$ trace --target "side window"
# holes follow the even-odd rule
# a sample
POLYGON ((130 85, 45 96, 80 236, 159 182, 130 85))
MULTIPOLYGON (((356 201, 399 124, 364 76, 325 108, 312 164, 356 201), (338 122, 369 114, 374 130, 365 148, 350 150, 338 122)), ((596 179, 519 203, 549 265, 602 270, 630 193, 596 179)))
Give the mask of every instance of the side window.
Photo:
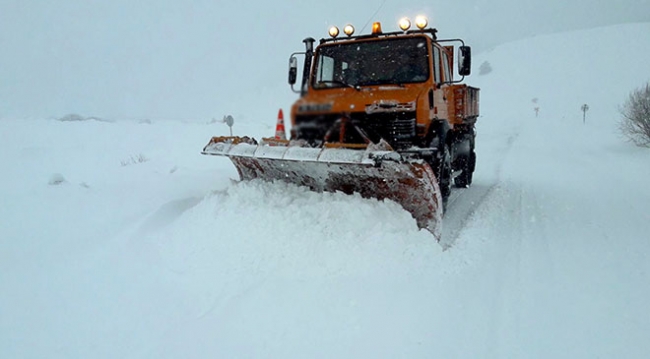
POLYGON ((452 81, 452 77, 448 55, 446 52, 443 52, 443 69, 444 73, 445 81, 452 81))
POLYGON ((434 69, 434 79, 436 84, 440 83, 441 81, 440 66, 440 49, 434 45, 433 49, 434 69))
POLYGON ((319 70, 317 82, 324 81, 332 81, 334 77, 334 58, 325 56, 320 56, 319 70))

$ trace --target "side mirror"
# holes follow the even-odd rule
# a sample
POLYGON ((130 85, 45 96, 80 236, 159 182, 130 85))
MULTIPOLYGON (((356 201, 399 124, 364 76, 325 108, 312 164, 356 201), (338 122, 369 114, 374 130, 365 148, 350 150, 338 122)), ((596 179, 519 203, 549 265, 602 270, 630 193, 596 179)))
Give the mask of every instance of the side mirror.
POLYGON ((466 76, 470 75, 471 71, 471 48, 468 46, 459 46, 458 66, 459 70, 459 75, 466 76))
POLYGON ((289 74, 288 81, 290 85, 294 85, 296 83, 297 79, 297 74, 298 68, 297 59, 295 56, 291 56, 290 60, 289 61, 289 74))

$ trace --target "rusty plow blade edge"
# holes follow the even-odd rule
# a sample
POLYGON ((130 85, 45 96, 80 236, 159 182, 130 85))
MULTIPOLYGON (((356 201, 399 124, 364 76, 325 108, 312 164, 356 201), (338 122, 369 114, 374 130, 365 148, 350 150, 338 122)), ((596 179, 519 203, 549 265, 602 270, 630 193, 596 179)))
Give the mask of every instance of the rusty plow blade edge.
POLYGON ((229 157, 236 167, 242 180, 261 179, 267 181, 281 180, 290 183, 307 187, 316 192, 326 191, 331 192, 341 191, 349 194, 356 192, 365 198, 389 199, 398 203, 415 218, 419 228, 424 228, 431 232, 437 240, 440 240, 441 231, 442 201, 435 176, 429 165, 419 160, 407 161, 394 151, 355 150, 342 148, 328 149, 293 146, 272 146, 243 143, 233 144, 221 142, 212 142, 203 149, 203 154, 229 157))

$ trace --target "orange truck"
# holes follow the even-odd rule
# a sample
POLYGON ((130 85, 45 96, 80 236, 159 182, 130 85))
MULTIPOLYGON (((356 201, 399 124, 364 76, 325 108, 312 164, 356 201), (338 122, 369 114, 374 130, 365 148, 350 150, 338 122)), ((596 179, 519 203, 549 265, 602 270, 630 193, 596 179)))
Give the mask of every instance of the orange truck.
POLYGON ((330 38, 321 39, 317 47, 313 38, 304 39, 306 51, 292 54, 289 61, 289 83, 300 96, 291 109, 291 138, 287 140, 263 139, 259 141, 246 137, 213 137, 203 150, 202 154, 228 156, 235 165, 242 180, 261 179, 270 181, 281 180, 309 187, 316 191, 358 192, 364 197, 394 200, 411 213, 420 228, 428 229, 440 240, 442 216, 452 186, 467 187, 471 184, 476 163, 475 142, 475 124, 479 115, 479 89, 461 83, 471 70, 471 49, 460 39, 437 39, 437 29, 429 28, 425 18, 417 17, 413 29, 409 19, 401 19, 398 31, 383 33, 380 23, 374 23, 370 34, 355 35, 354 26, 346 25, 342 35, 336 26, 329 29, 330 38), (302 76, 298 80, 298 56, 303 56, 302 76), (454 79, 455 71, 461 79, 454 79))

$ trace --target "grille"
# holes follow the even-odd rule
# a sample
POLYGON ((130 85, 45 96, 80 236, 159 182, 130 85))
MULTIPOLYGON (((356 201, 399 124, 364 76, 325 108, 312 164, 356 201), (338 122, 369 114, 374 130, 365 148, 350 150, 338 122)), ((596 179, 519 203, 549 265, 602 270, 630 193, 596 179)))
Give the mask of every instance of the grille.
MULTIPOLYGON (((394 149, 405 149, 412 146, 416 137, 416 124, 414 112, 404 112, 378 113, 368 114, 364 112, 358 112, 349 114, 353 124, 355 124, 365 131, 371 140, 376 143, 382 138, 390 144, 394 149)), ((342 115, 319 115, 317 116, 297 116, 296 121, 296 132, 298 139, 302 139, 306 140, 313 145, 320 145, 327 132, 342 115)), ((347 130, 344 141, 350 143, 363 143, 363 138, 351 130, 347 130)), ((334 138, 338 138, 338 133, 335 128, 334 138)))

